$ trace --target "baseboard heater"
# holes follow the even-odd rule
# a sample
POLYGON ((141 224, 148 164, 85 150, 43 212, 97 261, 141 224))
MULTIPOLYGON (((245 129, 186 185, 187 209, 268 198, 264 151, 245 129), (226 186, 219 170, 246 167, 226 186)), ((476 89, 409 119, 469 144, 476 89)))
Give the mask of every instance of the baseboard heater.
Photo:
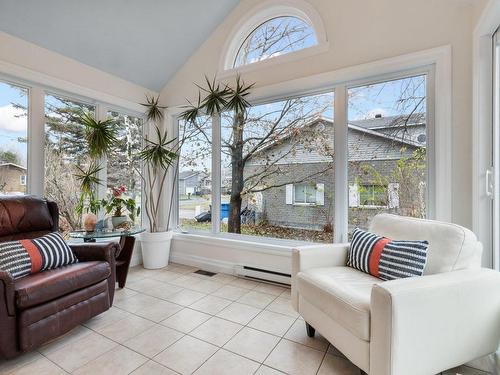
POLYGON ((248 266, 240 265, 235 266, 235 271, 236 275, 240 276, 257 281, 260 281, 278 284, 289 286, 291 283, 291 275, 285 273, 259 268, 248 266))

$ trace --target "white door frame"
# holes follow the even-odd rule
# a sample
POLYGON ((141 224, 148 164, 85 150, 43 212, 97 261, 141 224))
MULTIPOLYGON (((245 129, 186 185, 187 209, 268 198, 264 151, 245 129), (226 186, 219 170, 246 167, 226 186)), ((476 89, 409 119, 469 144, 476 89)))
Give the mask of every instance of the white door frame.
MULTIPOLYGON (((490 0, 483 12, 474 32, 473 41, 473 176, 472 184, 473 190, 473 229, 484 247, 483 258, 483 266, 500 270, 500 255, 498 251, 500 244, 496 246, 497 251, 494 251, 495 245, 493 241, 493 206, 491 198, 487 193, 487 175, 493 164, 492 134, 493 126, 493 89, 492 85, 493 63, 492 36, 500 24, 500 0, 490 0)), ((500 176, 497 172, 494 178, 498 197, 500 176)), ((496 240, 498 244, 498 234, 496 240)))

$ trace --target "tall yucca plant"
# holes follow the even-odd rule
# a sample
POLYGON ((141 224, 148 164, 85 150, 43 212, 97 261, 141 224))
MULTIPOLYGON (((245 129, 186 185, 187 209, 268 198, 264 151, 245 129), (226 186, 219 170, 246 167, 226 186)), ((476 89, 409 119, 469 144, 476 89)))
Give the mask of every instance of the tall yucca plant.
MULTIPOLYGON (((161 231, 159 220, 159 211, 161 199, 164 191, 165 182, 170 170, 175 164, 178 157, 179 143, 176 139, 169 139, 168 133, 160 130, 164 107, 159 105, 159 97, 147 97, 147 103, 142 103, 146 108, 146 118, 148 122, 154 126, 154 134, 153 138, 146 136, 144 140, 144 145, 141 151, 137 155, 139 159, 143 162, 143 170, 136 169, 137 173, 141 176, 144 184, 145 200, 144 204, 146 214, 149 220, 149 231, 153 233, 161 231)), ((170 215, 169 211, 166 226, 166 230, 169 227, 170 215)))
POLYGON ((89 151, 89 155, 93 158, 99 158, 105 155, 109 155, 113 145, 117 142, 117 131, 115 123, 111 118, 103 121, 97 121, 88 113, 84 112, 80 117, 80 122, 85 128, 85 139, 87 142, 89 151))

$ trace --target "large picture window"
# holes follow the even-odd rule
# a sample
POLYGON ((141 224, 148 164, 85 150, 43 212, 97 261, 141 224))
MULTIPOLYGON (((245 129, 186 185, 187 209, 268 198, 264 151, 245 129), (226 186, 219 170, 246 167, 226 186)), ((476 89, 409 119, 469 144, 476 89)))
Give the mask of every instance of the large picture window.
POLYGON ((212 188, 212 125, 211 118, 207 116, 201 116, 193 123, 189 123, 185 121, 179 121, 179 139, 182 144, 179 161, 178 176, 178 209, 179 225, 182 230, 207 231, 211 230, 212 198, 211 200, 212 188))
POLYGON ((227 194, 222 193, 221 230, 231 233, 299 240, 332 242, 333 205, 330 198, 322 202, 316 201, 316 184, 323 184, 326 196, 333 197, 333 132, 333 93, 324 94, 298 97, 251 107, 248 111, 242 129, 237 124, 230 113, 223 113, 221 123, 222 144, 221 149, 221 161, 222 175, 231 177, 225 189, 227 194), (304 205, 294 204, 293 193, 299 191, 299 196, 294 196, 312 204, 311 189, 304 186, 314 186, 314 205, 304 205))
MULTIPOLYGON (((251 106, 238 118, 231 112, 222 112, 212 118, 219 131, 214 132, 209 120, 199 121, 194 125, 181 153, 179 179, 179 219, 182 229, 188 232, 200 230, 247 236, 330 243, 335 239, 345 240, 354 227, 367 228, 375 214, 385 212, 414 217, 423 218, 428 216, 429 137, 434 133, 429 132, 428 95, 428 73, 423 73, 360 85, 339 84, 331 92, 293 97, 251 106), (201 189, 199 176, 206 176, 207 180, 213 181, 210 169, 214 156, 220 165, 220 179, 208 189, 201 189), (334 117, 336 90, 341 90, 341 96, 337 110, 343 113, 337 116, 343 123, 337 123, 334 117), (220 141, 211 137, 220 132, 220 141), (220 207, 214 207, 211 202, 220 202, 220 207)), ((184 122, 180 121, 180 138, 187 133, 184 122)))
POLYGON ((75 176, 78 172, 78 167, 84 169, 88 168, 90 162, 87 150, 83 141, 84 128, 79 119, 83 112, 95 115, 95 106, 53 95, 45 95, 45 177, 44 196, 57 203, 60 215, 60 228, 62 232, 80 229, 82 217, 76 210, 80 197, 80 185, 75 176))
MULTIPOLYGON (((140 176, 141 166, 141 162, 137 155, 142 150, 143 127, 141 118, 113 111, 108 111, 108 117, 113 119, 117 128, 117 142, 113 150, 107 158, 107 181, 108 195, 113 188, 124 187, 125 189, 124 197, 135 201, 137 207, 141 207, 141 203, 142 181, 140 176)), ((141 220, 141 215, 128 212, 129 216, 134 219, 136 224, 140 224, 141 220)))
POLYGON ((348 139, 349 157, 348 161, 349 187, 349 231, 356 227, 367 229, 370 221, 376 213, 387 212, 402 215, 422 218, 426 217, 427 187, 427 130, 426 75, 417 76, 348 88, 348 139))
POLYGON ((28 148, 28 90, 24 88, 6 83, 0 81, 0 195, 14 195, 27 193, 27 178, 28 172, 27 168, 28 148))

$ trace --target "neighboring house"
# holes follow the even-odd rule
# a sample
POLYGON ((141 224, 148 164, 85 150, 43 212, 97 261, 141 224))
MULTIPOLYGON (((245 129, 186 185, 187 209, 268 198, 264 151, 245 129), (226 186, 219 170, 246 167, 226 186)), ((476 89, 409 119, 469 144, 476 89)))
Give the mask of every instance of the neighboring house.
POLYGON ((179 173, 179 194, 185 196, 192 195, 205 194, 209 194, 211 190, 211 181, 209 177, 206 172, 200 171, 194 171, 183 171, 179 173))
POLYGON ((25 167, 12 163, 0 163, 0 194, 23 194, 26 192, 27 176, 27 171, 25 167))
MULTIPOLYGON (((320 229, 333 226, 334 210, 334 127, 331 120, 319 118, 304 126, 299 135, 289 136, 270 145, 251 158, 245 167, 245 176, 252 176, 259 170, 273 168, 277 171, 264 182, 268 186, 277 186, 259 193, 249 194, 246 204, 257 211, 257 217, 272 225, 309 229, 320 229)), ((425 148, 425 117, 421 114, 415 114, 407 121, 398 117, 383 117, 378 115, 373 119, 353 121, 348 124, 349 170, 349 226, 365 226, 374 213, 382 210, 404 214, 415 214, 415 210, 425 210, 425 184, 414 183, 422 178, 408 178, 406 182, 398 178, 398 161, 404 158, 412 158, 416 150, 425 148), (411 207, 407 207, 407 202, 411 202, 411 207)))

